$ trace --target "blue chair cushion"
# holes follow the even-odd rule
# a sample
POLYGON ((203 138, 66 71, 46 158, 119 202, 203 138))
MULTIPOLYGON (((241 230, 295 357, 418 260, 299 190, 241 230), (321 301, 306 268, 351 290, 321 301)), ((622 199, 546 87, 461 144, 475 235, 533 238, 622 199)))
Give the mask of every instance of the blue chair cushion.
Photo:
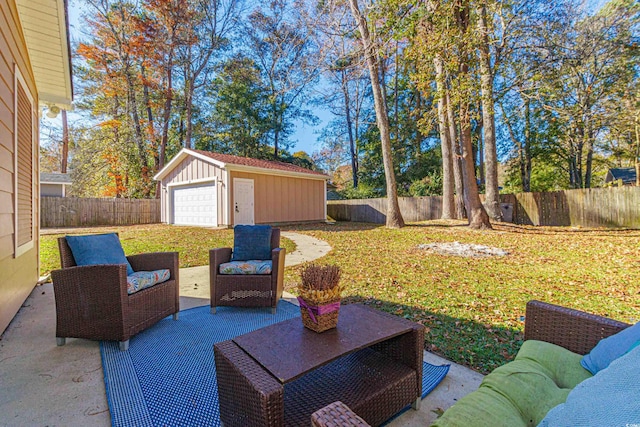
POLYGON ((163 282, 169 280, 170 276, 170 269, 160 269, 162 270, 148 271, 139 271, 127 276, 127 291, 129 295, 163 282))
POLYGON ((126 264, 128 276, 134 272, 125 255, 118 237, 117 233, 109 233, 105 234, 77 236, 65 236, 72 253, 77 266, 109 264, 126 264))
POLYGON ((599 341, 597 345, 593 348, 589 354, 585 355, 581 361, 581 365, 590 372, 595 375, 599 371, 608 367, 612 361, 622 356, 637 346, 640 342, 640 321, 634 325, 624 329, 616 334, 599 341))
POLYGON ((272 260, 265 261, 261 260, 249 260, 247 261, 234 261, 227 263, 220 264, 219 270, 220 274, 227 275, 236 275, 240 274, 253 275, 269 275, 272 271, 272 260))
POLYGON ((268 225, 236 225, 234 228, 234 246, 231 261, 266 260, 272 259, 271 252, 271 239, 272 227, 268 225))

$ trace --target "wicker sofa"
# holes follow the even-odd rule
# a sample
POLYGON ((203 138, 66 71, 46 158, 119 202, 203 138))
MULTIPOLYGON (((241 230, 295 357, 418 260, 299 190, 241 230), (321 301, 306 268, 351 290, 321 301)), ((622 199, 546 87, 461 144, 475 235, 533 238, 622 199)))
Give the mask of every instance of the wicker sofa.
MULTIPOLYGON (((589 353, 601 339, 615 334, 631 325, 607 318, 539 301, 531 301, 527 304, 525 326, 525 343, 514 361, 506 364, 485 377, 479 389, 467 395, 446 411, 433 425, 437 427, 478 426, 509 427, 538 425, 547 412, 565 400, 569 392, 580 382, 592 376, 580 364, 581 355, 589 353), (556 382, 550 386, 558 389, 552 400, 545 401, 534 395, 541 385, 541 377, 548 387, 550 381, 556 382), (537 357, 536 363, 544 364, 543 372, 527 372, 522 360, 537 357), (505 389, 515 390, 511 395, 505 389)), ((346 426, 365 426, 353 411, 340 402, 335 402, 313 414, 312 423, 313 427, 346 426)))
POLYGON ((631 325, 607 318, 538 301, 530 301, 527 305, 525 323, 525 341, 515 360, 498 368, 485 377, 479 389, 467 395, 446 411, 433 425, 438 427, 459 426, 537 426, 553 408, 565 402, 572 389, 593 376, 579 364, 583 355, 589 353, 601 339, 613 335, 631 325))

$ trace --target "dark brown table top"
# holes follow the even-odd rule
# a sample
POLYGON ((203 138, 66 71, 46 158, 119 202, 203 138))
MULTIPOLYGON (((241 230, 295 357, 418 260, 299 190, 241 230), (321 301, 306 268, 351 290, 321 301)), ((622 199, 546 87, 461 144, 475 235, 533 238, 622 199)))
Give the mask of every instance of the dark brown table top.
POLYGON ((358 304, 341 305, 337 327, 318 334, 304 327, 299 317, 277 323, 237 337, 232 340, 283 384, 294 380, 307 373, 340 357, 380 342, 411 331, 411 327, 405 323, 397 321, 358 304))

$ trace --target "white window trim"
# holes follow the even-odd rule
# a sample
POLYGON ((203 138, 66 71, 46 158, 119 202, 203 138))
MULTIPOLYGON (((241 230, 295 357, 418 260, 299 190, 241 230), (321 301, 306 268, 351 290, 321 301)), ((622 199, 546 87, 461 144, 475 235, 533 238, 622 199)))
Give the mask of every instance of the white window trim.
POLYGON ((14 66, 14 175, 14 258, 18 257, 35 247, 36 226, 36 214, 35 210, 36 206, 37 191, 36 186, 36 162, 33 158, 38 149, 35 145, 36 135, 36 123, 34 101, 27 84, 19 70, 16 63, 14 66), (21 85, 31 104, 32 126, 32 199, 32 237, 30 241, 19 246, 18 243, 18 150, 18 85, 21 85))

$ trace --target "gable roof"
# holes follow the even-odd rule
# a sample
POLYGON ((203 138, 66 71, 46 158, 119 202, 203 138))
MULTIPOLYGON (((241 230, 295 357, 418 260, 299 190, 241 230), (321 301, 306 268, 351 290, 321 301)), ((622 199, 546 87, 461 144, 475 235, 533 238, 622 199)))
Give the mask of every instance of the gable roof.
POLYGON ((310 170, 293 164, 277 161, 264 160, 237 156, 200 150, 192 150, 183 148, 165 167, 154 176, 154 180, 161 180, 175 167, 183 160, 189 156, 193 156, 207 162, 215 165, 221 168, 232 170, 240 170, 259 173, 276 173, 285 175, 304 176, 315 179, 321 179, 328 180, 330 177, 320 172, 310 170))
POLYGON ((607 182, 614 181, 620 179, 625 184, 635 184, 636 180, 636 171, 634 167, 628 168, 610 168, 604 181, 607 182))
POLYGON ((63 173, 40 173, 40 184, 59 184, 68 185, 72 184, 72 180, 69 174, 63 173))

